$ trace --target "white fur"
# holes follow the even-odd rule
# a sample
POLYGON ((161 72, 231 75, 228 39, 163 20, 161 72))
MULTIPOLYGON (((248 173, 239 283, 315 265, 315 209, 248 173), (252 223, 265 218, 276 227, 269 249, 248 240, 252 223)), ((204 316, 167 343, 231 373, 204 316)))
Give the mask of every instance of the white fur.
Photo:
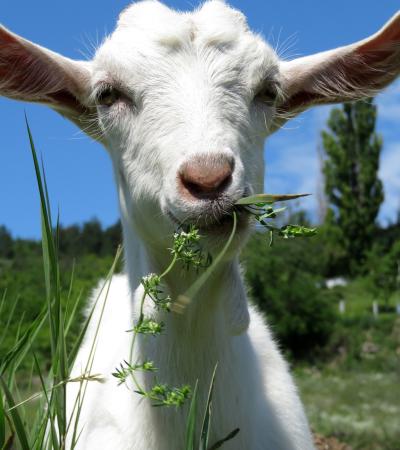
MULTIPOLYGON (((155 1, 143 1, 129 6, 120 16, 116 30, 105 40, 90 63, 73 61, 30 43, 0 26, 0 94, 23 100, 45 103, 67 117, 105 145, 112 159, 118 190, 124 238, 126 274, 113 277, 107 296, 107 286, 93 295, 94 314, 71 376, 80 377, 91 365, 91 374, 103 377, 105 382, 70 383, 68 387, 68 415, 73 416, 76 396, 84 403, 77 427, 79 449, 179 450, 183 448, 187 407, 180 410, 153 407, 133 392, 134 386, 119 386, 111 374, 124 360, 130 360, 131 330, 138 317, 141 278, 150 273, 161 273, 170 261, 169 251, 176 221, 198 222, 204 227, 216 212, 207 201, 188 199, 179 189, 178 174, 181 167, 197 158, 234 160, 233 180, 224 192, 225 209, 243 195, 263 191, 264 166, 263 153, 264 138, 291 116, 316 103, 336 102, 361 96, 382 88, 399 75, 400 14, 396 16, 374 36, 359 43, 314 56, 283 63, 263 39, 249 31, 244 16, 221 1, 211 0, 192 13, 178 13, 155 1), (96 93, 106 84, 119 88, 125 95, 111 106, 96 105, 96 93), (279 95, 275 104, 257 100, 257 92, 274 88, 279 95)), ((166 322, 166 334, 156 338, 138 338, 131 361, 155 360, 160 381, 175 386, 199 382, 200 408, 204 408, 212 370, 219 362, 213 404, 211 444, 240 427, 240 433, 223 447, 227 450, 308 450, 313 448, 312 439, 302 407, 287 367, 260 313, 248 304, 238 259, 240 248, 246 240, 248 227, 241 227, 227 255, 201 292, 194 298, 182 315, 153 311, 151 301, 146 304, 146 313, 166 322)), ((176 268, 165 279, 165 288, 174 300, 193 283, 197 274, 176 268)), ((203 247, 215 255, 223 245, 228 233, 204 231, 203 247)), ((141 382, 149 389, 154 381, 151 374, 141 374, 141 382)), ((70 428, 67 449, 74 434, 70 428)))

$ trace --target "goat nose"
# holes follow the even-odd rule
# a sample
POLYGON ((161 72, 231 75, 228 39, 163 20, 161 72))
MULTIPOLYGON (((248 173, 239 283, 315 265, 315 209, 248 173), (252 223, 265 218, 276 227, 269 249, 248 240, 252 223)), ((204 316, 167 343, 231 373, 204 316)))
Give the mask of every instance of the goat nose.
POLYGON ((179 172, 178 182, 181 192, 186 198, 209 199, 215 198, 222 194, 224 190, 228 187, 231 182, 234 165, 233 159, 225 155, 211 155, 203 156, 194 157, 182 165, 179 172))

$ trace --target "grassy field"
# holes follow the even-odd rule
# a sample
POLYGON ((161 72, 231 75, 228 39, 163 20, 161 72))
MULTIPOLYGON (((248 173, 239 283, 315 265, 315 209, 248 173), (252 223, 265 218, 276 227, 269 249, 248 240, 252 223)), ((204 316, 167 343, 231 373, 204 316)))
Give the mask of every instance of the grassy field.
POLYGON ((311 425, 314 431, 327 436, 335 436, 341 441, 349 445, 355 450, 400 450, 400 379, 398 373, 369 373, 338 371, 321 371, 309 369, 297 370, 296 377, 311 425))
MULTIPOLYGON (((376 318, 366 314, 357 316, 343 317, 331 343, 328 359, 323 362, 318 361, 317 365, 305 365, 296 367, 295 374, 304 404, 313 430, 324 436, 333 436, 342 442, 349 445, 354 450, 400 450, 400 318, 392 314, 383 314, 376 318)), ((361 300, 353 307, 361 313, 361 300)))
POLYGON ((374 288, 369 278, 360 277, 350 281, 345 288, 341 287, 333 288, 337 298, 345 300, 346 306, 346 316, 354 316, 358 317, 363 315, 372 313, 372 305, 374 301, 378 302, 381 307, 388 306, 394 309, 398 303, 400 305, 400 292, 396 292, 392 293, 386 298, 383 297, 382 292, 377 292, 374 288))

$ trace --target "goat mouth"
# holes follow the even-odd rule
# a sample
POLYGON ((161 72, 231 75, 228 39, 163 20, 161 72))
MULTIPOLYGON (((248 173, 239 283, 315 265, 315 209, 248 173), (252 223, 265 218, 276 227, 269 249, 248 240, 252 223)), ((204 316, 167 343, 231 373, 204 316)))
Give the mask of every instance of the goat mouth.
MULTIPOLYGON (((169 210, 168 215, 173 222, 179 226, 182 227, 193 225, 199 230, 200 234, 207 235, 225 235, 231 232, 233 225, 233 207, 228 210, 218 214, 214 211, 213 215, 206 211, 195 216, 188 217, 186 220, 182 221, 176 218, 174 214, 169 210)), ((250 216, 245 210, 236 211, 237 219, 237 233, 247 228, 250 222, 250 216)))

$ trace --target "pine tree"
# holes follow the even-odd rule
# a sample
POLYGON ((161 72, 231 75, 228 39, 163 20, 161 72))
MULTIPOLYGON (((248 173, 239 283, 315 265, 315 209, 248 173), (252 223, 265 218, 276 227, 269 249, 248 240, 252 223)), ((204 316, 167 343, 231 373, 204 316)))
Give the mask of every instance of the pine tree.
POLYGON ((377 111, 372 99, 351 103, 345 103, 342 108, 333 109, 327 123, 329 131, 322 131, 322 139, 326 157, 324 164, 325 188, 330 210, 327 216, 328 226, 336 229, 335 235, 339 236, 338 243, 342 248, 346 256, 344 263, 343 271, 348 271, 353 275, 361 271, 367 251, 371 248, 376 227, 376 221, 380 206, 384 199, 382 183, 378 177, 379 161, 382 145, 382 140, 375 130, 377 111))

